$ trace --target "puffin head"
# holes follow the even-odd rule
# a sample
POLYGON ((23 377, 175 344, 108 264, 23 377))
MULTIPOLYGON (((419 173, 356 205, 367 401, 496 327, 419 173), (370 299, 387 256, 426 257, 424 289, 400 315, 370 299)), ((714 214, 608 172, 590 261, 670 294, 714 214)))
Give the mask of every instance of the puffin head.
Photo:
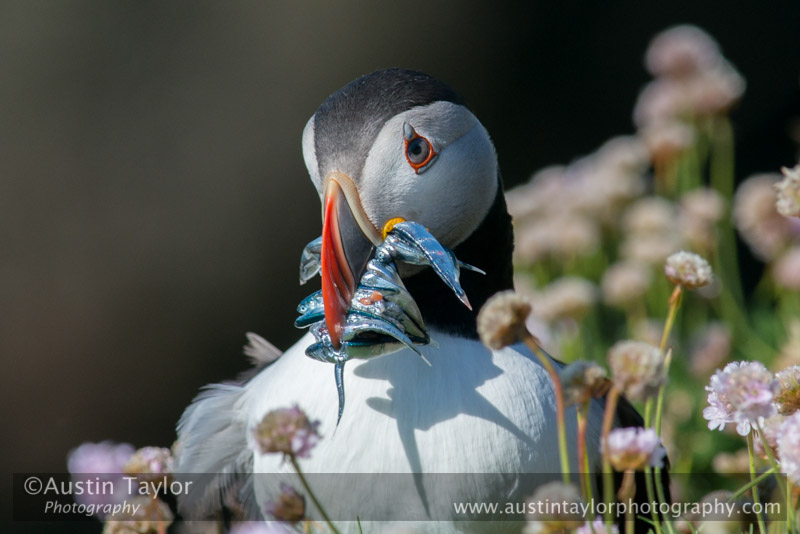
MULTIPOLYGON (((359 78, 328 97, 305 125, 302 142, 304 159, 310 176, 321 198, 323 211, 322 259, 322 286, 327 326, 336 347, 354 290, 375 247, 381 243, 394 221, 402 219, 421 223, 443 245, 456 251, 477 232, 500 197, 505 212, 495 150, 486 129, 465 106, 460 96, 447 85, 423 73, 401 69, 385 69, 359 78)), ((421 274, 420 268, 402 267, 401 276, 413 278, 421 274)), ((486 259, 473 264, 486 270, 488 266, 486 259)))

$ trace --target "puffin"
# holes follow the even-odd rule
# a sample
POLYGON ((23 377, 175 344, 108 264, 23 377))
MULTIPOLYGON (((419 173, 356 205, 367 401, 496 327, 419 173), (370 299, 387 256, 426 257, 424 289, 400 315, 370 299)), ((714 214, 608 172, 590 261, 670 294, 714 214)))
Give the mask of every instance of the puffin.
MULTIPOLYGON (((347 408, 340 412, 341 391, 337 391, 331 364, 307 355, 318 340, 309 331, 274 361, 242 380, 207 386, 186 410, 177 427, 176 472, 198 474, 192 493, 179 497, 179 509, 185 517, 211 517, 234 501, 239 517, 269 521, 264 504, 277 499, 277 479, 291 476, 291 467, 278 455, 260 454, 248 436, 269 411, 296 405, 319 424, 320 442, 300 463, 319 499, 343 532, 375 532, 394 522, 421 532, 520 532, 520 521, 476 521, 453 504, 471 502, 523 503, 539 483, 560 478, 555 394, 548 372, 522 342, 494 351, 481 344, 476 323, 478 311, 493 294, 513 288, 513 226, 506 205, 496 151, 488 132, 452 87, 422 72, 392 67, 362 76, 330 95, 309 119, 302 133, 302 151, 307 171, 322 203, 321 278, 324 324, 334 348, 340 344, 349 300, 391 221, 414 221, 465 264, 476 268, 461 271, 460 284, 469 302, 455 294, 428 265, 399 264, 396 270, 422 316, 429 343, 370 358, 352 359, 336 369, 347 392, 347 408)), ((601 464, 599 447, 604 403, 600 398, 590 409, 587 437, 590 465, 601 464)), ((638 413, 622 398, 615 422, 616 426, 642 426, 638 413)), ((566 410, 573 471, 577 436, 574 410, 566 410)))

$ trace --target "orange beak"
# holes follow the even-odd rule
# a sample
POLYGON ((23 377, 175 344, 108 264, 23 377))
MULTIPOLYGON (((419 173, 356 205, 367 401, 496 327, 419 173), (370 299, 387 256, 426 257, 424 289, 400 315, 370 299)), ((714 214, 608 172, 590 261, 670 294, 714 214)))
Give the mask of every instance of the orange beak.
POLYGON ((338 350, 341 344, 341 339, 353 294, 376 245, 382 241, 380 233, 369 220, 364 212, 355 186, 349 177, 341 173, 331 173, 327 176, 323 204, 323 221, 321 263, 322 292, 326 325, 333 347, 338 350))

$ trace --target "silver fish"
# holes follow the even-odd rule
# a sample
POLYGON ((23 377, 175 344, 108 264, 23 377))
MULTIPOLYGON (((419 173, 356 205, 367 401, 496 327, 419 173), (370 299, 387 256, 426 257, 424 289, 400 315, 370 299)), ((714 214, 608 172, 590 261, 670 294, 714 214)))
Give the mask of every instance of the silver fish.
POLYGON ((390 322, 407 334, 414 342, 424 344, 428 342, 428 337, 421 320, 415 321, 410 312, 404 309, 392 300, 385 298, 379 293, 373 290, 363 288, 359 288, 356 292, 352 301, 351 312, 356 315, 361 315, 378 320, 384 320, 390 322))
MULTIPOLYGON (((320 290, 299 303, 297 310, 300 315, 294 324, 299 328, 308 327, 317 342, 306 348, 306 354, 315 359, 333 364, 339 403, 338 419, 342 416, 345 400, 343 378, 343 366, 349 359, 369 359, 409 348, 418 354, 426 363, 430 364, 415 345, 428 345, 431 340, 416 302, 408 291, 397 271, 396 262, 429 266, 468 308, 472 309, 460 282, 460 269, 466 269, 485 274, 482 270, 459 261, 453 252, 440 244, 423 225, 409 221, 405 221, 395 225, 375 251, 358 283, 349 307, 346 322, 338 349, 334 348, 325 323, 324 304, 320 290)), ((300 280, 303 284, 320 272, 321 237, 308 244, 303 251, 300 268, 300 280)))
POLYGON ((322 237, 320 236, 306 245, 302 252, 301 257, 299 277, 300 284, 303 285, 320 272, 321 266, 321 261, 322 237))
POLYGON ((395 225, 384 243, 388 242, 395 252, 395 258, 408 263, 430 265, 434 271, 456 295, 464 305, 471 309, 468 299, 460 284, 460 272, 458 263, 453 261, 453 253, 441 245, 428 231, 424 226, 409 221, 405 221, 395 225))
POLYGON ((297 312, 301 314, 295 321, 295 327, 300 328, 304 328, 309 326, 324 319, 324 305, 322 295, 322 291, 320 290, 305 298, 297 307, 297 312))

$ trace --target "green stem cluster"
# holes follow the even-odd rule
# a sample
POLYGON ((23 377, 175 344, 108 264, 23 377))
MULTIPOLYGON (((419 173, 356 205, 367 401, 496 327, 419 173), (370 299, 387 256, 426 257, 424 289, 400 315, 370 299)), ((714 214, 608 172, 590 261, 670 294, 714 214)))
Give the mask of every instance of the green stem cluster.
MULTIPOLYGON (((676 285, 668 301, 668 311, 660 342, 659 350, 664 355, 663 374, 668 378, 671 361, 672 351, 667 349, 667 344, 681 304, 683 295, 683 289, 682 285, 676 285)), ((666 379, 659 389, 655 403, 655 418, 653 422, 653 398, 647 400, 645 423, 648 428, 653 428, 657 434, 661 436, 661 424, 666 386, 666 379)), ((646 473, 647 480, 655 482, 647 485, 649 499, 654 500, 652 492, 654 486, 659 502, 666 502, 666 493, 663 486, 662 471, 661 467, 654 467, 652 473, 646 473)), ((664 522, 669 533, 674 534, 674 528, 667 517, 664 522)), ((658 530, 658 520, 654 518, 657 532, 658 530)))

